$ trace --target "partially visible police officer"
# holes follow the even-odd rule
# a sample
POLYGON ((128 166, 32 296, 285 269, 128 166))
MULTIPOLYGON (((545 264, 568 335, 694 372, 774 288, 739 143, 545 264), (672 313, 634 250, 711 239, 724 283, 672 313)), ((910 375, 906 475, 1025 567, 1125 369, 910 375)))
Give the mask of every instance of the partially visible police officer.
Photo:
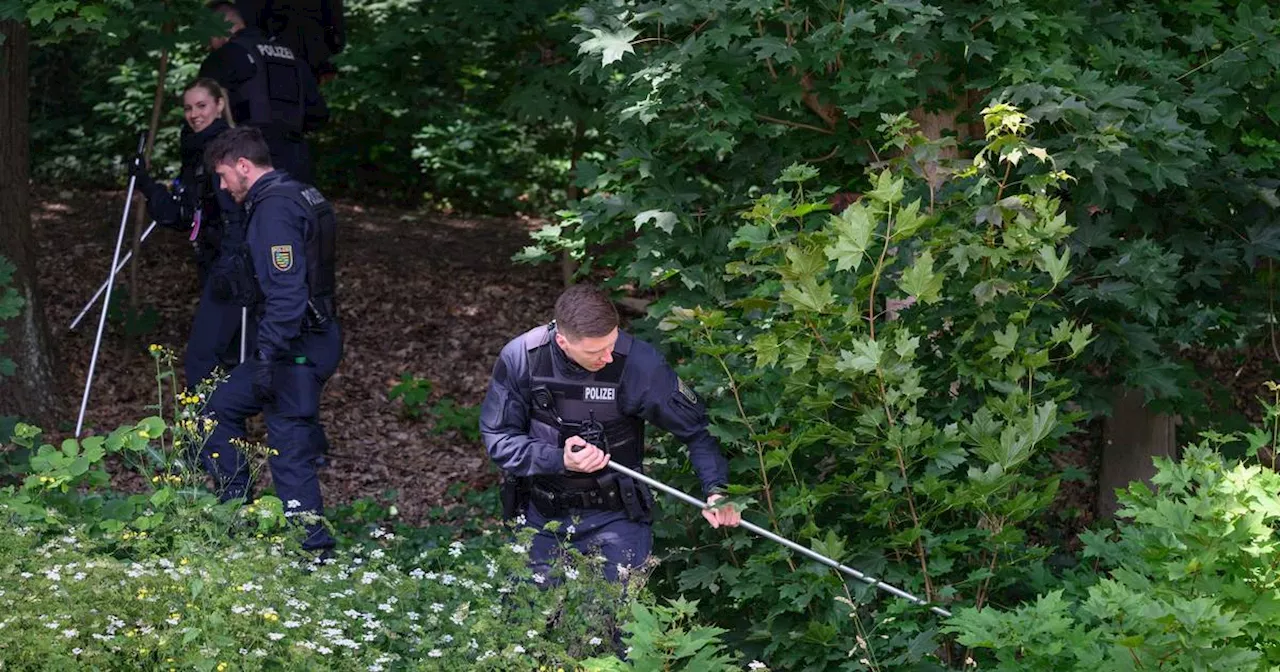
MULTIPOLYGON (((245 419, 265 411, 272 479, 279 497, 286 502, 286 514, 323 514, 323 505, 315 463, 320 451, 318 408, 322 389, 341 361, 342 343, 335 303, 336 220, 333 207, 316 189, 272 168, 268 148, 258 128, 238 127, 224 132, 206 149, 206 159, 234 200, 244 206, 247 219, 247 244, 243 252, 249 257, 262 295, 257 313, 258 349, 252 359, 234 369, 227 380, 215 390, 208 407, 217 425, 202 454, 206 467, 216 478, 223 501, 248 496, 250 486, 247 460, 231 443, 245 435, 245 419)), ((306 523, 308 535, 302 547, 313 550, 331 548, 335 543, 322 524, 313 520, 306 523)))
MULTIPOLYGON (((618 315, 610 299, 596 288, 579 284, 566 290, 555 303, 555 321, 517 337, 504 347, 495 366, 481 412, 480 427, 490 457, 506 474, 502 493, 505 518, 521 514, 537 530, 530 552, 533 571, 547 575, 553 553, 567 540, 584 553, 599 552, 604 556, 606 578, 617 581, 620 567, 640 567, 652 550, 652 495, 645 485, 605 468, 610 460, 642 472, 644 428, 647 421, 669 431, 686 444, 709 504, 718 500, 728 479, 727 464, 710 432, 704 407, 654 347, 618 329, 618 315), (548 521, 560 521, 559 531, 543 529, 548 521)), ((741 515, 728 505, 702 513, 713 526, 737 526, 741 515)))
POLYGON ((231 0, 215 0, 211 7, 226 19, 231 37, 214 37, 210 44, 212 51, 201 64, 200 76, 214 78, 226 88, 230 96, 232 114, 237 124, 258 126, 271 149, 273 165, 305 183, 313 182, 310 153, 304 134, 320 127, 328 120, 329 113, 309 66, 287 46, 267 39, 255 26, 248 26, 231 0))

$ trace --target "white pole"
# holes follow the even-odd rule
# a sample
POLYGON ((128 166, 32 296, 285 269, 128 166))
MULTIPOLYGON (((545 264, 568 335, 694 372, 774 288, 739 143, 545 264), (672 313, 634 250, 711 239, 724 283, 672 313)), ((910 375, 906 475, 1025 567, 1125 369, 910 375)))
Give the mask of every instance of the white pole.
MULTIPOLYGON (((103 282, 90 300, 85 305, 77 316, 72 322, 68 329, 73 332, 92 307, 107 289, 109 280, 103 282)), ((132 257, 133 251, 128 251, 113 270, 111 274, 113 277, 120 272, 132 257)), ((152 221, 141 237, 141 241, 145 241, 156 227, 158 222, 152 221)))
MULTIPOLYGON (((83 425, 90 394, 92 381, 94 374, 107 318, 111 294, 114 284, 115 275, 114 271, 108 277, 100 318, 84 390, 75 433, 75 438, 81 438, 83 425)), ((116 269, 119 265, 120 255, 127 225, 128 216, 136 183, 136 174, 130 177, 126 200, 112 261, 112 270, 116 269)), ((142 154, 147 136, 144 131, 140 136, 137 154, 142 154)))
POLYGON ((247 307, 242 307, 242 321, 240 339, 240 350, 239 363, 243 364, 246 359, 247 320, 247 307))

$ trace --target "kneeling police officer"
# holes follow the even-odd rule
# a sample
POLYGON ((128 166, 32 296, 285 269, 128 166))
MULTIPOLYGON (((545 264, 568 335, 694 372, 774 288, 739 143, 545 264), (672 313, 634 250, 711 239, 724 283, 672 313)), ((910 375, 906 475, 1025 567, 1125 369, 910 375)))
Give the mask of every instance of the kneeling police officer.
MULTIPOLYGON (((727 464, 715 439, 708 433, 706 410, 654 347, 618 329, 619 317, 610 299, 594 287, 579 285, 567 289, 555 303, 555 321, 517 337, 504 347, 495 366, 481 412, 480 427, 490 458, 505 472, 502 497, 505 518, 523 515, 527 523, 538 530, 529 553, 533 570, 546 576, 553 553, 566 539, 584 553, 600 552, 605 558, 605 577, 616 582, 620 569, 643 566, 652 549, 652 495, 645 485, 605 468, 610 460, 641 472, 645 421, 669 431, 686 445, 708 502, 715 504, 728 480, 727 464), (549 520, 561 523, 556 531, 544 529, 549 520)), ((741 515, 730 505, 702 512, 712 526, 737 526, 741 515)))
MULTIPOLYGON (((286 514, 324 514, 316 464, 320 451, 318 407, 323 385, 337 369, 342 353, 341 333, 336 318, 335 291, 336 221, 333 207, 315 188, 296 181, 272 167, 269 151, 260 131, 250 126, 226 130, 206 149, 206 161, 218 175, 225 190, 247 211, 247 244, 242 252, 248 256, 261 293, 257 311, 258 349, 253 358, 233 369, 228 380, 216 388, 208 406, 217 425, 202 454, 206 468, 216 478, 223 501, 249 496, 248 462, 231 442, 244 437, 247 418, 265 411, 272 478, 279 498, 286 502, 286 514)), ((310 550, 331 548, 335 542, 319 521, 306 524, 308 535, 302 546, 310 550)))

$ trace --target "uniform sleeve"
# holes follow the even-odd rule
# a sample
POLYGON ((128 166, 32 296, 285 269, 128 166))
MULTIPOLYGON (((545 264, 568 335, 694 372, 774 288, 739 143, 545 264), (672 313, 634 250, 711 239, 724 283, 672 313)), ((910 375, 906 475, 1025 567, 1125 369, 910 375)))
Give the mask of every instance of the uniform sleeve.
POLYGON ((661 355, 651 346, 637 339, 632 345, 623 379, 625 383, 621 392, 620 408, 625 415, 636 415, 669 432, 688 447, 691 463, 701 482, 704 495, 709 495, 728 484, 728 466, 717 441, 708 430, 709 421, 704 407, 689 388, 682 383, 675 372, 661 355))
POLYGON ((248 234, 248 242, 253 264, 264 298, 258 333, 259 348, 267 358, 276 358, 288 354, 290 343, 299 336, 309 297, 306 280, 305 235, 308 217, 301 205, 288 198, 268 197, 256 205, 248 234))
POLYGON ((486 395, 481 408, 480 429, 489 456, 498 467, 519 476, 564 474, 563 448, 529 434, 531 400, 519 381, 526 375, 522 340, 517 339, 504 348, 494 368, 486 395))
POLYGON ((143 180, 141 174, 137 185, 146 198, 146 205, 149 216, 161 226, 174 229, 185 230, 189 228, 189 223, 180 222, 181 210, 177 196, 172 193, 162 184, 157 183, 149 178, 143 180))

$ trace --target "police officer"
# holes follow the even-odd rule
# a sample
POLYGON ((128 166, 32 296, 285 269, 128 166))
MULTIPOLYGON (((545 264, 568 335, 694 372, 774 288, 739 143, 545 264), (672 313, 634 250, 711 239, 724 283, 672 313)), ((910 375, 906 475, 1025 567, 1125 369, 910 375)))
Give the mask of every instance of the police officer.
MULTIPOLYGON (((187 385, 193 387, 210 376, 217 366, 229 370, 239 363, 241 350, 242 307, 250 306, 256 298, 249 269, 237 266, 237 256, 227 253, 239 248, 245 238, 239 210, 226 192, 216 188, 216 177, 206 169, 203 156, 205 148, 212 140, 231 127, 229 105, 225 91, 215 80, 201 78, 189 85, 183 95, 185 125, 180 136, 181 172, 173 190, 153 180, 147 171, 142 155, 136 156, 130 170, 136 175, 140 191, 146 196, 148 212, 159 225, 187 233, 194 249, 201 290, 185 352, 184 369, 187 385)), ((245 352, 253 352, 256 331, 249 328, 244 336, 245 352)))
MULTIPOLYGON (((296 181, 272 167, 268 148, 258 128, 240 126, 223 133, 206 149, 206 162, 217 172, 222 185, 247 213, 247 240, 244 252, 250 259, 262 296, 257 313, 258 349, 251 360, 233 370, 228 380, 215 390, 208 407, 217 424, 202 454, 206 467, 215 477, 223 500, 249 496, 248 462, 231 443, 245 435, 245 419, 265 411, 273 483, 289 515, 324 513, 315 460, 320 452, 318 408, 323 385, 331 377, 341 360, 342 344, 335 306, 335 260, 336 226, 334 207, 314 188, 296 181)), ((328 549, 335 543, 318 519, 302 517, 308 533, 303 548, 328 549)))
POLYGON ((237 124, 253 125, 260 128, 270 148, 273 165, 305 183, 313 182, 310 154, 304 134, 320 127, 328 120, 329 113, 309 66, 287 46, 267 39, 256 27, 246 25, 234 3, 229 0, 216 0, 211 6, 228 22, 231 37, 219 36, 211 40, 212 51, 201 65, 200 76, 213 78, 221 83, 230 94, 232 114, 237 124))
MULTIPOLYGON (((517 337, 504 347, 495 366, 481 413, 480 428, 490 457, 507 475, 503 487, 504 518, 524 514, 527 523, 537 529, 530 552, 533 571, 546 575, 553 552, 566 540, 586 554, 597 550, 605 557, 605 577, 617 581, 620 567, 637 568, 647 560, 652 546, 652 495, 644 485, 605 468, 611 459, 635 470, 642 470, 644 428, 647 421, 669 431, 686 444, 709 504, 718 501, 728 478, 727 464, 709 431, 705 409, 654 347, 618 329, 618 314, 609 298, 593 287, 578 284, 565 290, 555 303, 555 321, 517 337), (543 529, 548 521, 560 521, 557 531, 543 529)), ((712 526, 737 526, 741 515, 729 505, 702 512, 712 526)))

